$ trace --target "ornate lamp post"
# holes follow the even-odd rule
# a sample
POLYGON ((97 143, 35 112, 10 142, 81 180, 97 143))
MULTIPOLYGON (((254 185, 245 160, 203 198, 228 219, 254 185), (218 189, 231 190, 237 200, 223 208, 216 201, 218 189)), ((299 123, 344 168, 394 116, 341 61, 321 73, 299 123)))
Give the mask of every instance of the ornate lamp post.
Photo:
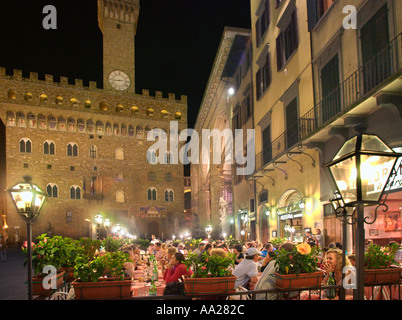
POLYGON ((213 229, 212 225, 208 225, 205 229, 206 234, 207 232, 208 239, 209 239, 213 229))
POLYGON ((94 222, 96 225, 97 235, 97 239, 100 240, 100 231, 103 221, 103 216, 99 214, 97 214, 94 218, 94 222))
POLYGON ((32 250, 31 246, 32 240, 32 221, 38 216, 46 198, 46 194, 39 189, 36 185, 32 184, 32 177, 28 176, 23 176, 25 181, 17 184, 8 190, 20 216, 27 222, 27 245, 28 261, 27 265, 28 273, 28 300, 32 300, 33 295, 32 286, 32 250))
POLYGON ((363 133, 366 128, 362 126, 357 128, 357 135, 344 143, 344 144, 331 162, 324 167, 328 167, 336 184, 336 197, 333 202, 339 208, 356 207, 356 219, 352 216, 347 217, 347 210, 338 210, 338 214, 343 216, 347 219, 351 219, 351 224, 357 224, 355 243, 357 278, 357 289, 355 292, 355 299, 364 300, 364 264, 365 236, 364 223, 371 224, 375 222, 378 208, 383 207, 387 210, 385 199, 382 203, 381 201, 385 188, 388 184, 391 173, 394 169, 395 164, 398 157, 402 156, 402 153, 396 153, 376 135, 363 133), (377 205, 374 221, 367 221, 368 217, 364 217, 364 207, 377 205))
POLYGON ((111 223, 110 219, 106 218, 103 222, 103 225, 106 231, 106 251, 108 251, 109 245, 109 240, 108 236, 109 229, 111 225, 111 223))

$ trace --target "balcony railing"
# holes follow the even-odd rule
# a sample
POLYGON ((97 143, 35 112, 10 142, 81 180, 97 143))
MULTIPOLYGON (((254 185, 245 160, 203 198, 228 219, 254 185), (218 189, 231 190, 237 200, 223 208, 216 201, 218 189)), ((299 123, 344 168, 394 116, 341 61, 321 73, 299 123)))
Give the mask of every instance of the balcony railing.
POLYGON ((378 87, 382 85, 392 78, 395 74, 399 72, 402 61, 401 53, 402 43, 402 33, 395 38, 385 47, 377 52, 373 57, 366 62, 357 70, 326 96, 313 108, 306 113, 301 119, 308 121, 313 125, 313 129, 302 133, 301 139, 306 138, 320 128, 330 123, 339 115, 348 111, 374 93, 378 87))
POLYGON ((256 155, 256 172, 260 170, 266 165, 302 141, 330 123, 337 117, 343 113, 348 111, 374 93, 378 87, 384 84, 392 78, 399 72, 402 64, 402 57, 401 53, 402 45, 402 33, 395 38, 385 47, 379 51, 356 71, 339 85, 292 125, 271 143, 263 146, 263 151, 256 155))

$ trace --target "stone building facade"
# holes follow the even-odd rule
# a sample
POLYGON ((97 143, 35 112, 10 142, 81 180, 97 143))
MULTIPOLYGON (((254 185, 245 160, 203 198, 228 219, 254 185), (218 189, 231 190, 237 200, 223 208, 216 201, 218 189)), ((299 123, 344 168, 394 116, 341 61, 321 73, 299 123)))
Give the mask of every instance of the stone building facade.
MULTIPOLYGON (((212 225, 213 229, 211 236, 216 239, 225 235, 235 234, 235 228, 232 222, 233 218, 233 174, 232 165, 226 158, 226 152, 230 152, 230 140, 223 139, 226 130, 232 130, 232 115, 234 106, 237 102, 230 90, 233 86, 234 76, 242 56, 243 51, 250 36, 250 30, 230 27, 225 27, 212 69, 195 125, 195 129, 200 137, 199 164, 192 163, 191 168, 192 202, 192 213, 199 215, 199 234, 203 232, 208 225, 212 225), (204 145, 203 130, 210 130, 211 135, 209 151, 203 148, 209 148, 204 145), (214 129, 222 135, 222 141, 217 141, 221 138, 213 133, 214 129), (216 156, 220 158, 220 163, 213 161, 216 156), (215 149, 214 143, 218 143, 215 149)), ((234 156, 234 135, 232 135, 233 141, 232 151, 234 156)))
POLYGON ((148 151, 155 141, 147 141, 147 133, 154 128, 163 129, 168 135, 174 131, 180 131, 187 127, 187 96, 176 97, 173 93, 165 97, 158 91, 152 97, 146 89, 140 94, 135 93, 134 54, 134 40, 139 10, 139 0, 119 1, 98 0, 99 25, 104 36, 104 88, 100 90, 95 82, 90 82, 88 87, 84 86, 82 80, 75 80, 75 84, 69 84, 68 78, 62 77, 56 83, 51 75, 46 75, 44 80, 38 80, 38 73, 31 73, 28 79, 22 76, 21 70, 10 71, 0 67, 0 90, 1 148, 6 151, 1 153, 1 190, 4 201, 3 207, 8 227, 8 236, 10 243, 24 240, 26 236, 25 222, 18 215, 11 199, 5 190, 20 182, 25 175, 30 175, 37 186, 49 195, 33 227, 33 237, 44 232, 76 238, 93 235, 93 217, 98 213, 127 228, 128 232, 139 237, 149 237, 153 234, 160 238, 166 238, 174 232, 174 221, 177 229, 185 225, 183 183, 183 165, 174 160, 175 155, 158 155, 167 162, 155 164, 155 155, 148 151), (119 50, 120 46, 130 47, 130 50, 119 50))

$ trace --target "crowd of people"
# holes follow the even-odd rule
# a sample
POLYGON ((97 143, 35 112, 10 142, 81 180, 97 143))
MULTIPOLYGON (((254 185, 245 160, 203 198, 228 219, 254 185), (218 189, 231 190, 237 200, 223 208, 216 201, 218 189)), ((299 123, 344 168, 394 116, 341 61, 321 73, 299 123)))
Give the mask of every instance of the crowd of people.
MULTIPOLYGON (((278 246, 268 242, 263 244, 256 241, 251 241, 244 244, 237 244, 229 247, 223 240, 211 241, 207 239, 199 243, 199 246, 190 250, 182 243, 178 242, 162 242, 154 238, 145 253, 154 255, 159 267, 163 274, 163 278, 166 283, 178 283, 183 276, 191 275, 193 272, 184 265, 186 257, 190 251, 201 257, 206 253, 208 255, 219 255, 224 256, 229 252, 234 253, 234 267, 231 271, 236 278, 235 287, 245 290, 261 290, 274 289, 275 279, 273 275, 277 270, 275 263, 275 250, 283 250, 292 251, 295 244, 288 242, 282 244, 278 246)), ((329 247, 322 247, 323 243, 320 232, 313 236, 310 232, 306 232, 305 242, 313 247, 317 245, 320 249, 319 262, 318 266, 321 270, 325 271, 325 275, 322 280, 322 285, 327 285, 329 274, 333 274, 337 285, 341 285, 343 277, 342 262, 342 244, 338 242, 329 244, 329 247)), ((131 261, 126 266, 126 271, 129 276, 134 276, 134 271, 141 261, 140 250, 137 246, 133 245, 123 246, 122 250, 128 253, 131 261)), ((278 299, 278 294, 258 294, 256 299, 278 299)), ((345 265, 355 265, 355 255, 352 253, 345 257, 345 265)))

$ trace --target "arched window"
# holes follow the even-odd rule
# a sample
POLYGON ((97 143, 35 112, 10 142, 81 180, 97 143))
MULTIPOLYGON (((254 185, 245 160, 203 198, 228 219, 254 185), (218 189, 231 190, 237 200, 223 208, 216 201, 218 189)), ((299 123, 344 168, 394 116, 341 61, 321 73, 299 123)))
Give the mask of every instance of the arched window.
POLYGON ((58 189, 57 185, 50 183, 46 186, 47 196, 53 198, 58 198, 58 189))
POLYGON ((92 145, 89 150, 89 154, 90 158, 95 159, 97 156, 97 147, 93 145, 92 145))
POLYGON ((70 199, 80 200, 81 198, 81 191, 80 187, 76 186, 71 186, 70 189, 70 199))
POLYGON ((76 143, 69 143, 67 146, 67 155, 70 156, 76 156, 74 157, 78 156, 78 147, 76 143))
POLYGON ((44 154, 48 154, 53 155, 55 154, 55 145, 53 141, 46 140, 43 145, 44 154))
POLYGON ((165 192, 165 201, 171 202, 174 201, 174 195, 173 190, 169 189, 166 189, 165 192))
POLYGON ((155 164, 157 163, 156 158, 156 151, 152 150, 148 150, 147 153, 147 162, 151 164, 155 164))
POLYGON ((165 164, 171 164, 173 161, 173 153, 171 152, 165 152, 165 156, 164 161, 165 164))
POLYGON ((27 138, 24 138, 20 140, 19 145, 20 152, 25 153, 31 153, 32 151, 32 144, 31 140, 27 138))
POLYGON ((150 187, 149 189, 148 187, 147 194, 147 199, 150 200, 155 200, 157 199, 157 195, 156 190, 154 187, 150 187))
POLYGON ((148 175, 148 181, 154 181, 156 180, 156 176, 154 172, 149 172, 148 175))

